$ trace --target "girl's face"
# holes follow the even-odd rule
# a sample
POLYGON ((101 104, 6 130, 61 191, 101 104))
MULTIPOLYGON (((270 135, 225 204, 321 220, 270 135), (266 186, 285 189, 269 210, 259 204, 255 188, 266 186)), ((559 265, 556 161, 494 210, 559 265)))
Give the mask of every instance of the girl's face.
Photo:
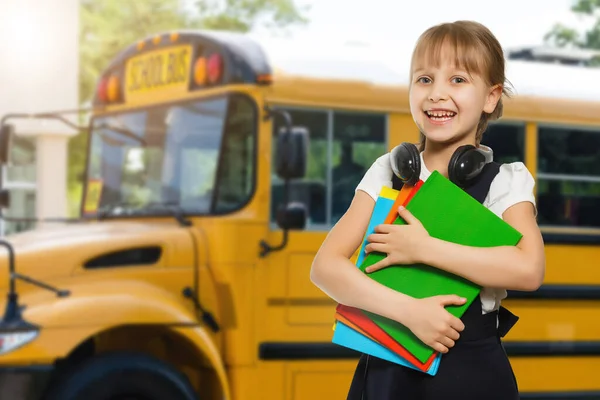
POLYGON ((411 113, 416 124, 428 141, 443 144, 461 143, 459 144, 474 143, 477 128, 482 112, 492 113, 502 93, 501 85, 490 87, 485 81, 482 76, 473 72, 469 73, 461 67, 455 65, 453 54, 442 54, 441 59, 438 66, 416 60, 411 71, 412 76, 409 95, 411 113))

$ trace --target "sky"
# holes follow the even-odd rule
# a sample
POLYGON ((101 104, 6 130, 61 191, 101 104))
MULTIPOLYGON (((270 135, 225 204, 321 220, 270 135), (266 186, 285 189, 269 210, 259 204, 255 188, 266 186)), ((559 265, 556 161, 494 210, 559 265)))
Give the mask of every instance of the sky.
MULTIPOLYGON (((392 44, 399 43, 411 46, 425 29, 437 23, 462 19, 469 19, 478 21, 489 27, 504 47, 516 47, 542 44, 545 33, 549 31, 555 23, 560 22, 568 26, 581 27, 589 26, 592 21, 582 20, 570 11, 572 0, 500 0, 492 2, 488 0, 455 0, 451 2, 440 0, 407 1, 403 0, 295 0, 297 4, 310 5, 308 16, 310 21, 307 26, 291 29, 291 36, 298 39, 308 39, 319 38, 337 42, 348 41, 370 44, 384 42, 392 44)), ((259 35, 270 36, 269 32, 258 30, 259 35)))
MULTIPOLYGON (((308 75, 314 74, 321 77, 356 78, 359 73, 361 78, 376 82, 397 82, 406 80, 411 53, 418 38, 427 28, 440 23, 461 20, 475 20, 487 26, 496 36, 505 50, 544 45, 544 36, 558 23, 575 29, 582 33, 589 29, 596 22, 593 17, 580 17, 570 10, 575 0, 455 0, 451 2, 444 0, 291 0, 301 6, 310 6, 307 13, 308 25, 288 27, 287 34, 277 33, 263 29, 255 29, 250 33, 266 49, 272 63, 287 72, 308 75)), ((572 69, 562 66, 545 64, 543 72, 531 63, 519 64, 519 71, 509 69, 507 73, 517 92, 538 95, 557 95, 563 97, 590 98, 597 100, 600 87, 596 69, 586 69, 573 73, 572 69), (557 74, 568 74, 562 85, 547 85, 548 79, 553 79, 557 74)), ((181 0, 190 12, 194 12, 193 5, 196 0, 181 0)))

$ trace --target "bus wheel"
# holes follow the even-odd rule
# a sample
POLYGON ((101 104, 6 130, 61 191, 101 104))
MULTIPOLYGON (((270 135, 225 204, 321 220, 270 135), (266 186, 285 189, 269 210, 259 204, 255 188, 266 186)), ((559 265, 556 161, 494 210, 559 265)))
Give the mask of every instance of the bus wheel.
POLYGON ((75 366, 61 378, 55 387, 51 389, 47 399, 53 400, 199 400, 187 378, 181 373, 166 363, 148 355, 133 353, 120 352, 101 354, 75 366))

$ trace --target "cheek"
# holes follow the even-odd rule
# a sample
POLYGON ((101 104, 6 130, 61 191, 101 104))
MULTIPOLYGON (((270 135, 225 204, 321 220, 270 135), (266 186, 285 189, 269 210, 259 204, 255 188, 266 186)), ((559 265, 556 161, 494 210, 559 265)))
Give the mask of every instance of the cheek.
POLYGON ((411 90, 409 94, 409 103, 410 111, 414 119, 420 118, 421 117, 423 112, 422 109, 422 105, 421 96, 419 96, 419 92, 411 90))
POLYGON ((481 95, 481 94, 475 91, 469 91, 463 91, 459 93, 455 94, 454 100, 457 104, 459 109, 459 113, 466 117, 470 119, 476 119, 478 120, 483 110, 484 100, 481 95))

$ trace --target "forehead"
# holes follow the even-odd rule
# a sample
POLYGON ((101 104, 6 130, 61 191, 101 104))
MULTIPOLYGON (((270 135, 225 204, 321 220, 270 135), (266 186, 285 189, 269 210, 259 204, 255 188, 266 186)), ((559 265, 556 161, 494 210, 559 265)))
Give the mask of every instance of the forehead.
POLYGON ((481 51, 475 43, 450 37, 431 38, 426 38, 418 44, 414 51, 411 66, 411 71, 434 68, 444 68, 464 70, 471 74, 482 74, 486 69, 486 63, 481 51))

